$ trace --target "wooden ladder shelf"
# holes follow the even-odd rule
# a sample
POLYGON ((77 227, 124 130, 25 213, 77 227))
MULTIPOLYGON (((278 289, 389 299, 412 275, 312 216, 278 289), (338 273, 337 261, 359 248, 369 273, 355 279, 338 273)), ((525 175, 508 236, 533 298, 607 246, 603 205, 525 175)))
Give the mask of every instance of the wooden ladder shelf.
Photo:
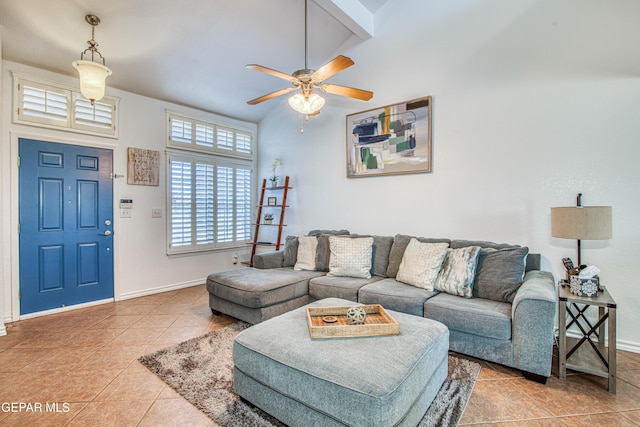
POLYGON ((289 176, 285 176, 285 181, 283 186, 267 187, 267 180, 263 179, 255 225, 254 235, 254 239, 252 243, 252 250, 250 260, 246 265, 253 266, 253 259, 258 246, 270 246, 275 247, 275 250, 280 250, 282 242, 282 233, 285 226, 284 221, 287 204, 288 190, 292 188, 289 185, 289 176), (269 227, 276 226, 278 227, 276 243, 260 241, 259 235, 261 226, 269 227), (263 222, 262 218, 263 208, 270 209, 279 209, 279 217, 277 223, 269 224, 263 222), (265 193, 272 191, 282 191, 282 198, 281 203, 274 205, 265 204, 265 193))

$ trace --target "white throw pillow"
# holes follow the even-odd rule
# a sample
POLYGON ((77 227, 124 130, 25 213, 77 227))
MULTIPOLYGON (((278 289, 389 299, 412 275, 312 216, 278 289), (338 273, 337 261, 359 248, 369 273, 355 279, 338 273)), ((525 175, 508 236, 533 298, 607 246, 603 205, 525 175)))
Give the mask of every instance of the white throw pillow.
POLYGON ((371 276, 373 237, 354 238, 329 236, 330 251, 329 268, 328 276, 341 276, 361 278, 370 278, 371 276))
POLYGON ((471 298, 472 296, 473 285, 480 249, 477 245, 456 249, 448 249, 442 268, 435 284, 435 289, 444 292, 455 295, 471 298))
POLYGON ((317 240, 316 236, 298 236, 298 249, 296 262, 294 266, 294 270, 315 270, 316 264, 316 254, 317 240))
POLYGON ((435 283, 447 252, 449 245, 448 243, 423 243, 412 237, 405 251, 397 273, 396 280, 405 283, 431 291, 434 290, 435 283))

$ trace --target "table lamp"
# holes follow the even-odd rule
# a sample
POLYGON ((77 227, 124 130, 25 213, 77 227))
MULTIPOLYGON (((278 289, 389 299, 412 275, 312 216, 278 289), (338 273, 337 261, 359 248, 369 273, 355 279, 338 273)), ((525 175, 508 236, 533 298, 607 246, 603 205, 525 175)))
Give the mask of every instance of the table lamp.
POLYGON ((551 233, 553 237, 572 239, 577 239, 578 262, 576 266, 581 267, 581 240, 604 240, 612 238, 612 206, 583 206, 581 201, 582 193, 578 193, 577 199, 575 207, 551 207, 551 233))

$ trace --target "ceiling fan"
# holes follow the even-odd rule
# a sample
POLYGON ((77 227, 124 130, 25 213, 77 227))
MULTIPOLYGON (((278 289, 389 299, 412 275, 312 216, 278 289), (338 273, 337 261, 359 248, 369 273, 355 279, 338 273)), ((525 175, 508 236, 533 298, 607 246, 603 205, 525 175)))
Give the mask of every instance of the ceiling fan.
POLYGON ((255 105, 268 100, 300 89, 300 91, 289 98, 289 104, 295 110, 303 114, 310 115, 318 114, 325 102, 321 96, 314 92, 314 89, 329 93, 367 101, 372 98, 374 92, 338 85, 323 83, 326 79, 355 64, 350 58, 340 55, 316 70, 309 69, 307 65, 307 6, 308 0, 305 0, 305 67, 292 73, 291 75, 255 64, 249 64, 245 67, 258 71, 289 81, 293 87, 281 89, 246 102, 250 105, 255 105))

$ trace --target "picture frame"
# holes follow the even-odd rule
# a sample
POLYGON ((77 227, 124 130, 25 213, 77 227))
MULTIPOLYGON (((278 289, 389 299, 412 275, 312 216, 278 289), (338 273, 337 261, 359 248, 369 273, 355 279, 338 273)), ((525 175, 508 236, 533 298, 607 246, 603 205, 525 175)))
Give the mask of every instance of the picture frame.
POLYGON ((127 184, 134 185, 159 186, 159 174, 160 152, 155 150, 144 149, 128 147, 127 155, 128 159, 127 164, 127 184))
POLYGON ((428 173, 432 172, 432 96, 426 96, 421 98, 384 106, 352 114, 346 115, 346 166, 348 178, 353 178, 401 174, 428 173))
POLYGON ((275 197, 268 197, 267 201, 267 205, 270 206, 276 206, 277 204, 277 198, 275 197))

